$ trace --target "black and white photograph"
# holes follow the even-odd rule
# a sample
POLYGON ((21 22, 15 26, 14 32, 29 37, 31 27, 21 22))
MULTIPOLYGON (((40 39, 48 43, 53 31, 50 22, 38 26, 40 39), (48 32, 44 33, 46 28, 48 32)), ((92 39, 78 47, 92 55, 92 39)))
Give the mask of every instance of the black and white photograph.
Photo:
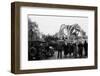
POLYGON ((97 41, 98 43, 97 36, 97 7, 91 6, 86 6, 70 5, 66 5, 41 3, 21 2, 15 2, 11 4, 11 8, 12 12, 11 18, 12 23, 11 24, 11 30, 12 30, 11 34, 12 42, 11 40, 12 45, 11 55, 11 66, 12 72, 16 74, 31 73, 53 72, 62 71, 84 70, 89 69, 97 69, 97 41))
POLYGON ((88 17, 86 16, 71 16, 55 15, 49 15, 33 14, 28 14, 27 20, 28 22, 28 53, 28 59, 29 61, 40 60, 49 60, 66 59, 79 59, 88 58, 88 17))

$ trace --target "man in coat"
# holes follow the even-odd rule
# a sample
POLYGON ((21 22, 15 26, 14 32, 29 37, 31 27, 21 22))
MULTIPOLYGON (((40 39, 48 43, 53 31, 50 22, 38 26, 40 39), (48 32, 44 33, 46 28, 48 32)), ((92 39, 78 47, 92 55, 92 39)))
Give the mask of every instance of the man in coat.
POLYGON ((83 55, 83 46, 82 42, 79 42, 78 47, 79 57, 82 57, 83 55))
POLYGON ((86 40, 84 43, 84 49, 86 58, 88 55, 88 44, 86 40))
POLYGON ((61 60, 62 56, 62 44, 58 43, 58 44, 57 48, 58 52, 57 58, 60 58, 61 60))

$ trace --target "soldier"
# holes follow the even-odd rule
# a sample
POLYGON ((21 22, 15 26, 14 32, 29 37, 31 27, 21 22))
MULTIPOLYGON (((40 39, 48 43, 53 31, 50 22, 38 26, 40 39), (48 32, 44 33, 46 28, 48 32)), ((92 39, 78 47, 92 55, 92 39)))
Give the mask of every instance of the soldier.
POLYGON ((73 52, 73 44, 71 43, 69 43, 69 51, 70 57, 73 52))
POLYGON ((64 57, 65 55, 65 58, 68 53, 68 44, 66 43, 63 45, 64 49, 64 57))
POLYGON ((88 44, 86 40, 84 43, 84 49, 86 58, 88 54, 88 44))
POLYGON ((75 42, 73 45, 73 55, 76 59, 77 55, 77 46, 75 42))
POLYGON ((58 43, 57 49, 58 51, 58 56, 56 57, 61 58, 62 58, 62 44, 58 43))
POLYGON ((69 42, 67 45, 67 53, 69 53, 70 55, 71 45, 69 42))
POLYGON ((79 57, 82 57, 83 53, 83 45, 81 41, 78 45, 78 47, 79 57))

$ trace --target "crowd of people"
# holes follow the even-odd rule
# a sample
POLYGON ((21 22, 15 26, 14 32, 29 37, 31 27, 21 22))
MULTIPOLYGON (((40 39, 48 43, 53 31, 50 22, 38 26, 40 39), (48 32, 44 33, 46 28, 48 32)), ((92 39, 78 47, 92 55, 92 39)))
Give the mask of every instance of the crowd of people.
POLYGON ((31 44, 30 48, 29 46, 29 60, 38 60, 49 59, 55 55, 55 52, 57 52, 57 58, 56 59, 71 58, 84 58, 88 57, 88 45, 87 41, 82 42, 80 41, 81 42, 76 43, 78 42, 74 43, 76 42, 69 42, 59 43, 61 42, 54 44, 50 44, 46 42, 40 42, 37 44, 35 44, 35 42, 32 43, 36 45, 34 45, 31 44))
POLYGON ((88 45, 87 41, 83 41, 85 42, 83 44, 81 41, 78 43, 68 43, 62 44, 58 44, 58 50, 57 48, 58 53, 57 58, 63 58, 63 51, 64 53, 64 57, 67 58, 67 57, 80 58, 87 57, 88 55, 88 45))

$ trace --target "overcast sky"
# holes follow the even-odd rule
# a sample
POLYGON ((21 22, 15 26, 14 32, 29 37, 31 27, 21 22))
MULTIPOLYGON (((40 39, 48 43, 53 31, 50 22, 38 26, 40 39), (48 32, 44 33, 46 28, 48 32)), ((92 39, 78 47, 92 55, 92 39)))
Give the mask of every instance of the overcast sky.
POLYGON ((88 36, 88 18, 86 17, 73 17, 69 16, 63 17, 65 16, 61 17, 63 16, 51 16, 37 15, 30 15, 29 14, 28 19, 29 17, 32 22, 36 22, 38 25, 40 32, 41 32, 47 35, 48 34, 53 35, 59 31, 60 30, 60 26, 63 24, 70 25, 75 24, 79 24, 81 27, 86 33, 88 36))

